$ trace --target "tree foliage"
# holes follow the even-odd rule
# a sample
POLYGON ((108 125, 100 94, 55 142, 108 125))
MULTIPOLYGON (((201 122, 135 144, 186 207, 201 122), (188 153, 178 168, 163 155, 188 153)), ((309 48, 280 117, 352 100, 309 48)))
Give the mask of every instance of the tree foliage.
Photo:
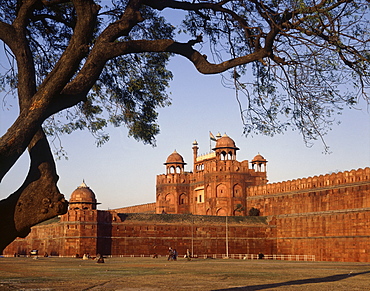
POLYGON ((155 0, 0 0, 0 38, 4 45, 6 57, 2 62, 9 62, 10 70, 1 73, 0 84, 2 90, 13 90, 19 101, 20 115, 0 140, 0 181, 28 146, 32 164, 27 179, 20 189, 0 204, 0 208, 7 204, 6 222, 12 221, 12 226, 5 231, 12 233, 2 247, 17 235, 26 233, 31 225, 65 211, 65 203, 56 186, 58 177, 45 133, 54 137, 77 130, 87 129, 95 135, 99 145, 109 139, 103 130, 108 124, 128 127, 130 137, 155 145, 155 136, 160 132, 156 121, 158 108, 167 106, 171 103, 166 91, 173 74, 165 68, 171 56, 185 56, 201 74, 225 73, 225 84, 235 89, 241 109, 245 133, 258 132, 265 134, 279 133, 289 128, 298 129, 306 140, 321 138, 344 106, 354 106, 360 97, 368 101, 369 71, 369 2, 365 0, 270 0, 266 1, 252 0, 189 1, 155 0), (181 10, 185 16, 180 26, 178 19, 171 18, 170 11, 181 10), (27 208, 39 207, 33 220, 27 219, 27 208), (177 41, 179 32, 189 37, 187 42, 177 41))

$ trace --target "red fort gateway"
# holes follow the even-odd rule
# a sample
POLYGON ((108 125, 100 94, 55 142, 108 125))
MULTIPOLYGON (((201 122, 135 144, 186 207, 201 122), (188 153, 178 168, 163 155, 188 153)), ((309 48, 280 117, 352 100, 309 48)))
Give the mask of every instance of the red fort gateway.
POLYGON ((267 161, 262 155, 257 155, 250 161, 237 161, 238 148, 231 137, 218 135, 212 153, 205 155, 198 155, 198 142, 193 142, 193 169, 189 172, 185 171, 185 161, 177 151, 169 155, 165 163, 166 172, 157 176, 156 195, 156 202, 111 210, 97 210, 96 194, 84 183, 72 193, 68 213, 35 226, 26 238, 18 238, 4 250, 4 255, 27 254, 33 249, 39 250, 39 254, 46 252, 51 255, 66 256, 81 255, 85 253, 117 256, 122 255, 166 255, 169 247, 176 248, 181 256, 190 248, 195 255, 211 256, 215 254, 256 254, 312 257, 316 260, 333 261, 370 262, 370 168, 360 169, 275 183, 267 183, 267 161))

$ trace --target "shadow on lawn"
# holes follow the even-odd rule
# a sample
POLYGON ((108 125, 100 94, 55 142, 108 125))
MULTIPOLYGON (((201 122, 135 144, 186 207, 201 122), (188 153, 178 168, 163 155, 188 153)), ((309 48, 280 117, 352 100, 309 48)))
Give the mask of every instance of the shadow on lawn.
POLYGON ((370 273, 370 271, 364 271, 366 272, 362 272, 345 274, 334 275, 320 278, 314 278, 298 280, 288 281, 286 282, 276 283, 257 285, 251 286, 237 287, 225 289, 218 289, 217 291, 227 290, 228 291, 246 290, 251 291, 256 290, 260 290, 272 288, 275 288, 283 286, 299 285, 306 284, 320 283, 329 282, 333 282, 345 279, 351 276, 356 276, 358 275, 370 273))

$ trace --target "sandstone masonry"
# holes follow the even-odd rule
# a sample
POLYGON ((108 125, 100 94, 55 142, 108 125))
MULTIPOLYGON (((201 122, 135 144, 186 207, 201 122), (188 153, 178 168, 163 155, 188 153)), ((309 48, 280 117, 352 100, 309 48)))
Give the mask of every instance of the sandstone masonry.
POLYGON ((370 262, 370 168, 361 169, 275 183, 267 183, 267 160, 261 155, 256 156, 250 161, 237 161, 236 156, 237 147, 232 139, 226 136, 217 136, 216 145, 210 154, 198 156, 198 144, 193 142, 193 171, 185 172, 185 163, 181 155, 175 151, 165 161, 166 173, 157 176, 156 202, 111 210, 97 210, 97 201, 94 192, 84 183, 71 194, 69 213, 33 227, 31 233, 24 239, 19 238, 5 249, 4 255, 27 254, 33 249, 38 249, 40 254, 46 252, 52 255, 67 256, 81 255, 85 253, 109 255, 138 255, 167 254, 168 247, 176 248, 183 255, 190 248, 196 255, 229 254, 256 254, 261 252, 267 255, 304 255, 315 256, 316 260, 331 261, 370 262))

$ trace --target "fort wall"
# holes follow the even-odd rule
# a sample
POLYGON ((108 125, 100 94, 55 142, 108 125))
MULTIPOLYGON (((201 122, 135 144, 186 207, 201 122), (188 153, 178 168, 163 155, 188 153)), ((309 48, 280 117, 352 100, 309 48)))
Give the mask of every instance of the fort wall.
POLYGON ((61 223, 59 223, 60 219, 58 218, 54 218, 36 226, 32 228, 30 234, 25 238, 18 238, 5 248, 3 255, 14 255, 16 254, 24 256, 28 256, 31 250, 35 249, 39 251, 39 255, 44 255, 46 251, 49 255, 58 256, 60 255, 60 251, 64 243, 65 239, 61 234, 63 234, 63 227, 61 223))
POLYGON ((272 216, 276 218, 278 254, 298 254, 315 255, 317 260, 334 261, 347 261, 370 262, 370 249, 368 244, 370 236, 370 167, 346 172, 312 177, 248 188, 247 201, 248 208, 254 207, 260 210, 260 215, 272 216))
MULTIPOLYGON (((38 249, 41 256, 45 252, 53 255, 68 256, 82 255, 83 253, 111 255, 166 255, 169 247, 175 248, 183 255, 188 248, 198 255, 226 254, 226 228, 230 254, 255 254, 260 253, 282 255, 314 255, 317 260, 327 261, 370 262, 370 168, 361 169, 306 178, 245 188, 247 210, 253 207, 260 210, 260 217, 242 216, 210 216, 183 214, 151 214, 157 203, 151 203, 106 211, 84 208, 74 208, 69 210, 67 214, 40 224, 32 228, 31 233, 25 238, 18 238, 4 250, 4 255, 11 255, 15 253, 26 254, 33 249, 38 249)), ((174 183, 173 188, 182 193, 181 183, 174 183)), ((236 191, 225 191, 228 195, 240 193, 236 191)), ((181 202, 181 200, 164 200, 169 203, 181 202)), ((217 190, 210 196, 218 194, 217 190)), ((239 197, 228 197, 233 200, 239 197)))
POLYGON ((270 225, 269 220, 265 217, 229 217, 226 225, 226 217, 208 216, 180 215, 139 215, 117 214, 117 217, 112 225, 112 255, 147 254, 156 254, 166 255, 169 247, 176 249, 181 254, 185 254, 187 249, 193 250, 196 255, 226 254, 226 229, 228 229, 228 237, 229 253, 242 254, 263 252, 267 254, 273 254, 276 250, 276 229, 274 225, 270 225))
POLYGON ((77 227, 73 229, 74 233, 65 234, 73 224, 60 221, 54 219, 46 225, 40 225, 33 227, 30 234, 24 239, 18 238, 4 250, 4 255, 11 255, 15 253, 27 254, 33 249, 38 249, 41 256, 46 252, 53 255, 68 256, 82 255, 84 253, 110 255, 116 256, 123 255, 167 255, 169 246, 176 249, 180 255, 186 254, 186 249, 193 250, 195 255, 226 254, 226 228, 228 232, 228 250, 230 254, 256 254, 260 252, 267 254, 275 254, 277 249, 276 240, 276 228, 267 217, 229 217, 226 225, 226 217, 182 215, 162 215, 117 213, 113 211, 98 211, 99 221, 97 225, 97 235, 92 236, 87 233, 77 233, 85 229, 91 229, 88 221, 75 223, 77 227), (96 251, 91 251, 94 246, 96 251))
POLYGON ((277 242, 277 250, 278 254, 297 254, 314 255, 317 261, 323 261, 362 262, 370 262, 370 249, 369 245, 370 235, 370 208, 366 209, 355 209, 351 211, 333 211, 308 213, 304 214, 282 215, 276 216, 277 242))
POLYGON ((118 213, 152 213, 154 214, 156 210, 156 204, 155 202, 153 203, 149 203, 140 205, 136 205, 132 206, 124 207, 116 209, 111 210, 114 211, 118 213))
POLYGON ((260 215, 267 216, 272 215, 293 214, 324 211, 367 208, 370 207, 370 167, 365 169, 353 170, 335 174, 318 176, 277 183, 269 184, 261 186, 252 186, 247 189, 247 208, 253 207, 260 210, 260 215))
POLYGON ((310 191, 316 188, 329 187, 333 187, 345 184, 348 184, 365 181, 370 181, 370 169, 368 166, 367 168, 348 171, 317 176, 291 180, 275 183, 265 184, 267 185, 253 186, 249 187, 248 192, 248 196, 256 196, 273 194, 277 194, 287 192, 302 190, 310 191))

